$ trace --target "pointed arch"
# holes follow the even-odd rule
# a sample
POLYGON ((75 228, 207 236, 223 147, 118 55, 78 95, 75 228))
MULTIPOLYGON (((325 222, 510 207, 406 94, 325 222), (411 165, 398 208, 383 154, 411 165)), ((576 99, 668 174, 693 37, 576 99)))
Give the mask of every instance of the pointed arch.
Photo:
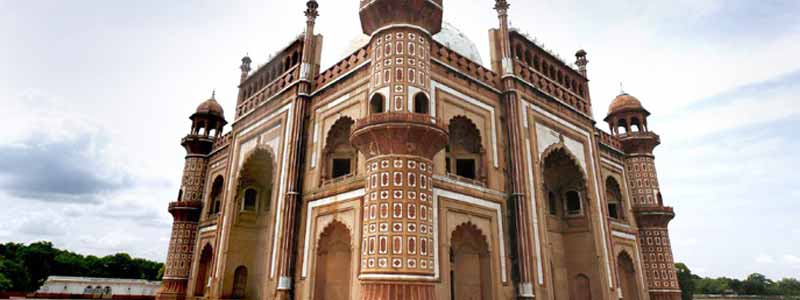
POLYGON ((220 210, 224 186, 224 179, 222 175, 218 175, 214 179, 208 201, 207 202, 207 213, 209 216, 218 214, 220 210))
POLYGON ((322 177, 323 183, 327 180, 337 179, 347 177, 355 174, 357 163, 357 150, 350 142, 349 138, 353 128, 355 121, 348 116, 343 116, 336 120, 328 132, 325 139, 325 146, 323 150, 322 170, 325 172, 322 177))
POLYGON ((374 114, 383 113, 386 111, 386 97, 379 92, 375 92, 371 97, 369 102, 370 114, 374 114))
POLYGON ((608 213, 608 217, 619 220, 625 220, 625 210, 624 203, 621 190, 620 185, 616 179, 612 176, 608 176, 605 181, 606 193, 606 198, 608 213))
POLYGON ((241 265, 236 268, 234 272, 233 285, 231 295, 232 299, 243 299, 247 298, 247 290, 248 272, 247 267, 241 265))
POLYGON ((458 115, 451 119, 448 126, 449 132, 449 142, 446 148, 446 172, 461 178, 465 178, 485 182, 485 150, 483 147, 481 133, 476 124, 466 116, 458 115))
POLYGON ((637 273, 634 261, 631 255, 626 250, 621 250, 617 257, 617 272, 619 285, 622 290, 622 298, 628 300, 639 300, 640 292, 637 282, 637 273))
POLYGON ((455 228, 451 234, 450 241, 451 290, 453 294, 453 299, 473 299, 477 295, 482 299, 493 299, 491 262, 490 247, 487 236, 472 222, 467 222, 459 225, 455 228))
POLYGON ((209 282, 210 274, 210 269, 211 263, 213 259, 213 247, 207 242, 202 249, 197 265, 197 272, 195 276, 195 285, 194 296, 204 296, 207 287, 209 282))
POLYGON ((239 206, 239 211, 248 211, 256 213, 262 213, 268 211, 271 207, 272 197, 272 193, 277 172, 275 156, 273 150, 268 146, 264 145, 260 145, 247 154, 243 164, 238 173, 237 187, 234 199, 239 206))
POLYGON ((555 196, 557 205, 561 213, 555 216, 549 217, 551 222, 547 223, 547 234, 553 243, 548 246, 553 254, 550 259, 553 267, 552 276, 556 298, 561 299, 576 299, 587 300, 591 298, 591 277, 599 274, 601 265, 597 251, 595 234, 593 230, 595 221, 589 212, 588 189, 588 177, 578 160, 563 143, 550 145, 542 154, 541 165, 541 178, 544 186, 542 190, 555 196))
POLYGON ((343 223, 337 220, 333 220, 324 229, 317 240, 316 270, 315 277, 313 281, 314 289, 314 299, 339 300, 346 300, 350 299, 352 254, 351 233, 350 229, 343 223))

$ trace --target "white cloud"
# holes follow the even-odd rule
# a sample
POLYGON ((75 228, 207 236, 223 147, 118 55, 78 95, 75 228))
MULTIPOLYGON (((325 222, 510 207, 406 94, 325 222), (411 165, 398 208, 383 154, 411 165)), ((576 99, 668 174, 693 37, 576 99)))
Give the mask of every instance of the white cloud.
POLYGON ((755 260, 757 263, 766 264, 770 264, 775 263, 775 259, 772 257, 768 255, 764 254, 759 254, 755 259, 755 260))
POLYGON ((783 258, 785 262, 791 265, 800 266, 800 257, 794 255, 786 254, 788 255, 784 255, 783 258))

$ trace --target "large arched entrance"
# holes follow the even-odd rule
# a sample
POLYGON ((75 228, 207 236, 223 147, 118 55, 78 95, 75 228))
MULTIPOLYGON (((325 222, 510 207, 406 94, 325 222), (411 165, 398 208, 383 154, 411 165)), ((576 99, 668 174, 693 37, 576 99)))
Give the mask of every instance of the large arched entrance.
POLYGON ((317 247, 316 274, 314 282, 314 299, 321 300, 350 300, 350 295, 351 261, 352 251, 349 229, 343 224, 335 221, 327 226, 320 237, 317 247))
POLYGON ((551 279, 555 299, 586 300, 590 299, 592 294, 592 284, 597 285, 597 279, 600 273, 599 269, 600 263, 598 259, 592 225, 593 219, 589 204, 585 173, 579 162, 567 148, 563 146, 555 145, 545 151, 542 163, 543 181, 544 185, 543 193, 547 199, 548 210, 547 225, 551 265, 551 279))
POLYGON ((198 264, 198 270, 196 276, 195 289, 194 296, 204 296, 206 288, 208 284, 209 274, 209 267, 212 261, 213 251, 211 245, 207 244, 203 248, 198 264))
POLYGON ((619 254, 617 261, 617 270, 619 278, 620 287, 622 290, 622 297, 626 300, 639 300, 639 291, 636 279, 636 275, 635 266, 631 257, 625 251, 619 254))
POLYGON ((231 227, 228 241, 230 245, 235 245, 234 251, 228 251, 225 272, 224 291, 230 291, 232 298, 262 299, 271 293, 264 283, 269 281, 269 260, 272 244, 273 227, 276 223, 272 205, 276 197, 275 188, 277 168, 274 153, 268 145, 258 145, 255 149, 248 151, 235 179, 235 185, 231 198, 225 200, 230 204, 224 205, 231 210, 225 213, 227 218, 231 218, 231 227), (234 280, 228 280, 232 275, 234 280))
POLYGON ((466 223, 458 226, 452 233, 451 242, 451 299, 456 300, 475 300, 479 299, 488 300, 493 299, 491 285, 491 267, 489 247, 486 238, 480 230, 474 225, 470 223, 466 223))

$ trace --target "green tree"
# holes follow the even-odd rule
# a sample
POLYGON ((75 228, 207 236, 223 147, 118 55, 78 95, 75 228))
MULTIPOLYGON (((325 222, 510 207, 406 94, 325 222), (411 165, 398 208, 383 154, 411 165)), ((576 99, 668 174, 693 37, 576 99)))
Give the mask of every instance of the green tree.
POLYGON ((694 285, 693 276, 690 269, 686 265, 682 263, 676 263, 675 266, 677 270, 677 276, 681 290, 682 296, 682 300, 693 300, 693 293, 695 289, 694 285))
POLYGON ((800 280, 793 278, 784 278, 779 281, 775 282, 775 286, 777 291, 779 295, 788 296, 800 296, 800 280))
POLYGON ((51 274, 52 268, 52 262, 53 262, 58 250, 54 248, 50 242, 37 242, 20 249, 19 258, 24 265, 30 277, 30 284, 24 291, 32 291, 38 288, 46 279, 51 274))
POLYGON ((13 285, 12 281, 5 277, 4 274, 0 273, 0 291, 10 291, 13 286, 13 285))
POLYGON ((753 273, 744 280, 742 284, 742 290, 743 294, 752 295, 767 295, 767 293, 770 288, 770 286, 774 284, 772 280, 768 279, 765 275, 757 273, 753 273))

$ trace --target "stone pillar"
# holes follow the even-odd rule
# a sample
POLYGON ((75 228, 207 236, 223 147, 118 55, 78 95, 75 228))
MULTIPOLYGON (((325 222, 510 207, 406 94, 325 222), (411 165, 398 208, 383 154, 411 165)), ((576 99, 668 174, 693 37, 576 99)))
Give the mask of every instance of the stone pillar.
POLYGON ((225 125, 224 112, 212 93, 212 98, 204 101, 190 118, 192 122, 192 127, 190 133, 182 139, 181 144, 187 152, 179 195, 177 200, 169 204, 169 211, 173 218, 172 231, 162 285, 156 293, 156 300, 182 300, 186 298, 187 287, 190 274, 197 234, 197 228, 203 204, 203 196, 207 173, 208 155, 212 151, 214 142, 225 125), (207 134, 212 128, 218 133, 214 135, 207 134))
POLYGON ((681 293, 674 264, 668 230, 668 225, 675 215, 672 208, 664 206, 660 191, 652 154, 639 154, 637 155, 629 155, 625 160, 625 165, 628 176, 631 197, 636 218, 639 229, 639 243, 641 248, 643 271, 652 300, 677 300, 681 298, 681 293))
POLYGON ((168 208, 173 217, 172 230, 161 288, 156 292, 156 300, 181 300, 186 298, 187 287, 190 274, 198 224, 202 208, 202 196, 205 179, 207 162, 204 156, 191 156, 186 157, 182 183, 182 188, 178 200, 170 203, 168 208))
POLYGON ((433 238, 438 226, 434 221, 434 203, 432 182, 433 156, 443 148, 447 141, 447 133, 440 124, 432 122, 428 115, 407 113, 386 113, 374 115, 358 121, 350 140, 368 157, 366 164, 367 174, 366 193, 362 203, 363 222, 361 250, 361 265, 362 299, 435 299, 433 282, 435 271, 435 243, 433 238))

